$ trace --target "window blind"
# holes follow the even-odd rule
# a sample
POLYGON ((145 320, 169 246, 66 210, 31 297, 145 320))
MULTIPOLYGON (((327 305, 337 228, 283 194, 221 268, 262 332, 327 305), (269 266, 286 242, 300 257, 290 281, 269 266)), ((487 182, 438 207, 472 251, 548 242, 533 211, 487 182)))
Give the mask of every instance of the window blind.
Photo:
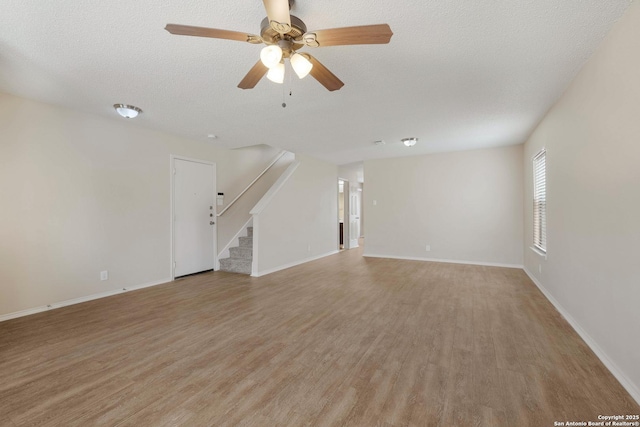
POLYGON ((547 240, 546 231, 546 150, 542 149, 533 159, 533 209, 533 241, 536 248, 546 253, 547 240))

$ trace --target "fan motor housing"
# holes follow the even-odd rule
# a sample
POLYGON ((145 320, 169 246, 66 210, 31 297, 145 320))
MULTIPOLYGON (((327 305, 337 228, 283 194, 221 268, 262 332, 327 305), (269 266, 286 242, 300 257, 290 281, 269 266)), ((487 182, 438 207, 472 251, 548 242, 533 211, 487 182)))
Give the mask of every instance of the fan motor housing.
POLYGON ((279 44, 280 40, 285 40, 291 42, 290 50, 295 51, 306 45, 303 43, 302 36, 307 32, 307 28, 304 22, 300 19, 290 14, 291 30, 285 34, 281 34, 273 29, 267 16, 261 21, 261 30, 260 34, 263 40, 267 44, 279 44))

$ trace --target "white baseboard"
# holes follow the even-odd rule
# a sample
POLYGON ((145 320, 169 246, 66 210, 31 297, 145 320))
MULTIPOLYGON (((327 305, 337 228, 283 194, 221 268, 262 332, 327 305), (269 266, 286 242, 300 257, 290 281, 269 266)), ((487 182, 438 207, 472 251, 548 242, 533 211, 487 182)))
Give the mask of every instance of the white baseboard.
POLYGON ((104 292, 83 297, 76 298, 59 302, 55 302, 47 305, 19 311, 2 315, 0 315, 0 322, 9 320, 42 312, 80 303, 111 296, 144 288, 162 284, 173 281, 171 278, 166 278, 161 280, 114 290, 104 292))
POLYGON ((384 258, 404 260, 421 261, 436 262, 445 263, 464 264, 486 266, 500 267, 511 268, 515 268, 522 269, 524 265, 516 264, 494 263, 488 262, 470 261, 456 260, 444 259, 430 258, 414 257, 410 257, 391 255, 378 254, 364 253, 363 256, 365 257, 384 258))
POLYGON ((640 404, 640 390, 619 368, 607 355, 601 347, 596 342, 549 292, 537 279, 530 271, 523 267, 524 271, 543 294, 553 305, 591 349, 607 368, 627 391, 638 404, 640 404))
POLYGON ((340 252, 339 250, 334 250, 329 252, 319 255, 307 258, 286 264, 273 268, 261 271, 256 274, 250 275, 253 277, 259 277, 292 267, 305 263, 309 262, 332 255, 336 254, 340 252))

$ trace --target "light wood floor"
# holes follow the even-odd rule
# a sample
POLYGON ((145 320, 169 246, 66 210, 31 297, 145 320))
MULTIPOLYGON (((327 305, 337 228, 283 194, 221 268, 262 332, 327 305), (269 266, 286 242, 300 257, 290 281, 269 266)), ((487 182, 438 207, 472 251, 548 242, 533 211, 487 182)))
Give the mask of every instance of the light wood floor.
POLYGON ((553 426, 554 421, 596 421, 599 414, 639 414, 640 408, 522 272, 516 269, 362 258, 359 250, 353 250, 257 279, 218 271, 150 288, 0 323, 0 426, 152 426, 175 425, 202 426, 248 425, 459 426, 553 426))

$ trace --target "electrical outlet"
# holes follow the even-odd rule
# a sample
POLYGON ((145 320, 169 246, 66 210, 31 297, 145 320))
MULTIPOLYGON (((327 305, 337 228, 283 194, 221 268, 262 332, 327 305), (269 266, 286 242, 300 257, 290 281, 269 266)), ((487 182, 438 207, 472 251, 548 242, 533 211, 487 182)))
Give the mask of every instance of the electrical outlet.
POLYGON ((105 270, 100 272, 100 280, 103 281, 108 280, 108 271, 105 270))
POLYGON ((425 246, 426 251, 430 251, 431 249, 430 245, 426 245, 426 248, 425 246))
POLYGON ((309 253, 311 250, 311 246, 309 243, 308 247, 307 251, 308 250, 309 253))
POLYGON ((377 204, 377 200, 373 200, 373 205, 376 206, 377 204))

